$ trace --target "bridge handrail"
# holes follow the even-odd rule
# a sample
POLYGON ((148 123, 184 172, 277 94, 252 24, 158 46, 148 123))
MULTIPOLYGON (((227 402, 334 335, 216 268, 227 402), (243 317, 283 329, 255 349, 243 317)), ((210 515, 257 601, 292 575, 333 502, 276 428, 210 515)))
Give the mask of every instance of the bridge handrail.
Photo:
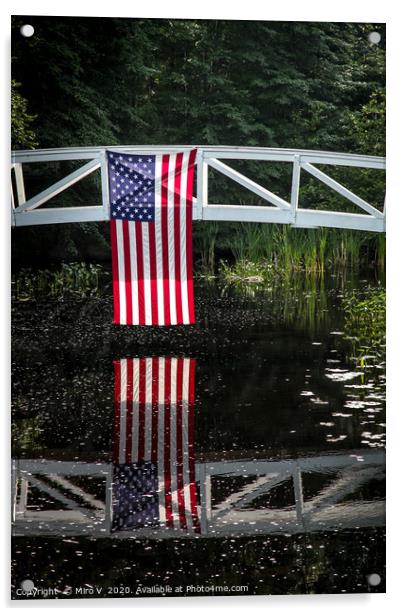
POLYGON ((365 168, 371 168, 386 169, 386 157, 349 153, 302 149, 238 146, 173 145, 154 145, 144 144, 142 145, 129 145, 119 146, 115 145, 101 146, 39 149, 31 150, 14 150, 11 154, 12 163, 44 162, 62 160, 76 160, 93 159, 108 150, 127 152, 155 153, 172 152, 195 148, 205 153, 206 158, 241 158, 260 160, 268 160, 282 162, 293 162, 293 158, 297 155, 318 163, 351 166, 361 166, 365 168))

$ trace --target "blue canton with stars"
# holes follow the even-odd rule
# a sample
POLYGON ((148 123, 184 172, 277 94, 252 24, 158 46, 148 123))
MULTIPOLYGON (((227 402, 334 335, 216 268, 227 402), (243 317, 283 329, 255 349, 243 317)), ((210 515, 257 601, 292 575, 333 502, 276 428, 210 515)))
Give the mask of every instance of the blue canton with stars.
POLYGON ((112 219, 145 222, 154 222, 155 218, 155 155, 135 155, 116 152, 107 152, 109 175, 110 214, 112 219))

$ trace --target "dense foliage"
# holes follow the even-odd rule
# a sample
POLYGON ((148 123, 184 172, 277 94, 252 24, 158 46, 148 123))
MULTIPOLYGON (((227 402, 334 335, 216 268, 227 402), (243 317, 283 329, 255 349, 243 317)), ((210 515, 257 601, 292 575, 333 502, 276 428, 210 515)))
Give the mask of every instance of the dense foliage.
MULTIPOLYGON (((385 30, 382 25, 331 23, 40 17, 18 17, 13 20, 13 148, 127 144, 216 144, 313 148, 384 155, 385 30), (18 33, 22 23, 33 23, 35 35, 27 40, 18 33), (370 45, 366 35, 375 28, 383 36, 379 45, 370 45)), ((17 230, 14 243, 15 255, 24 262, 28 253, 47 258, 108 258, 106 225, 61 225, 54 230, 40 228, 17 230)), ((277 166, 251 162, 237 167, 283 196, 287 196, 290 185, 289 171, 277 166)), ((369 172, 357 175, 346 169, 337 176, 370 201, 382 203, 383 179, 369 172)), ((323 204, 337 208, 340 199, 316 181, 302 178, 301 201, 306 207, 323 204)), ((211 191, 214 202, 243 202, 244 194, 234 184, 211 174, 211 191)), ((212 251, 208 241, 212 231, 199 224, 196 230, 196 251, 208 260, 202 250, 212 251)), ((227 225, 212 249, 219 254, 232 239, 236 225, 227 225)), ((28 188, 34 189, 38 180, 32 170, 32 177, 27 177, 28 188)), ((65 195, 66 203, 79 197, 71 191, 65 195)), ((94 180, 86 186, 96 194, 94 180)))
POLYGON ((35 119, 35 117, 28 113, 27 105, 27 100, 22 96, 19 90, 20 84, 13 79, 11 82, 11 141, 16 147, 29 148, 34 148, 37 144, 34 131, 32 128, 32 124, 35 119))

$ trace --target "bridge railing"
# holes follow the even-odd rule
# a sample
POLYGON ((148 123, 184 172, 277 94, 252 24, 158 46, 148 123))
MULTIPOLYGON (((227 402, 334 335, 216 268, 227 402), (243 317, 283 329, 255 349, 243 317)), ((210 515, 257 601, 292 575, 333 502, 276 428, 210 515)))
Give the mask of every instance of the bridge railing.
POLYGON ((385 159, 381 157, 318 151, 248 147, 214 146, 144 146, 118 146, 16 151, 12 153, 12 208, 11 221, 13 226, 109 220, 108 174, 106 156, 106 149, 128 153, 139 153, 152 155, 197 147, 197 178, 196 195, 193 199, 193 216, 195 220, 257 222, 286 224, 297 227, 331 227, 385 232, 385 206, 383 212, 320 169, 316 165, 385 170, 385 159), (293 167, 289 201, 284 199, 227 164, 229 160, 278 162, 291 163, 293 167), (299 204, 300 178, 302 170, 342 196, 361 211, 356 213, 301 208, 299 204), (24 165, 47 163, 57 161, 83 161, 83 165, 32 197, 27 199, 24 178, 24 165), (44 208, 48 201, 99 169, 101 176, 101 204, 44 208), (266 203, 266 205, 214 204, 209 201, 208 178, 210 168, 230 179, 266 203))
MULTIPOLYGON (((354 498, 361 488, 372 481, 385 480, 385 456, 383 450, 360 449, 301 458, 272 460, 243 460, 196 462, 195 477, 199 487, 199 501, 198 510, 202 536, 230 536, 281 533, 291 534, 370 526, 383 526, 385 522, 385 503, 383 499, 354 498), (287 481, 291 483, 294 505, 259 508, 256 503, 260 497, 269 497, 273 489, 287 481), (307 496, 311 474, 316 472, 328 474, 330 481, 317 493, 307 496), (243 484, 240 488, 235 483, 226 495, 217 499, 213 488, 224 479, 242 476, 243 484)), ((109 463, 36 459, 17 459, 12 461, 12 527, 14 535, 69 535, 112 536, 117 539, 146 536, 163 539, 179 535, 186 537, 180 528, 170 529, 164 525, 112 532, 113 503, 112 499, 113 465, 109 463), (30 503, 29 486, 33 487, 59 503, 59 509, 33 508, 30 503), (89 490, 78 486, 74 478, 96 478, 104 481, 104 497, 99 492, 96 497, 89 490)))

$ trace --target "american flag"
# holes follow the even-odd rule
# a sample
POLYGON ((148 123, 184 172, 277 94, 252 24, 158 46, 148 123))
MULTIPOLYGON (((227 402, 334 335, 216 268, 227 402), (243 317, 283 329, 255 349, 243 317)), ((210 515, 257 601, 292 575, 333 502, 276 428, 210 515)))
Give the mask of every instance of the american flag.
POLYGON ((114 323, 130 325, 165 325, 190 324, 195 323, 192 269, 192 205, 194 172, 196 149, 184 152, 155 155, 126 154, 108 151, 109 185, 114 305, 114 323))
POLYGON ((195 472, 194 439, 194 393, 195 359, 153 357, 124 359, 115 362, 115 408, 113 460, 114 464, 112 530, 118 530, 150 526, 161 526, 174 529, 182 529, 192 533, 200 533, 195 472))

